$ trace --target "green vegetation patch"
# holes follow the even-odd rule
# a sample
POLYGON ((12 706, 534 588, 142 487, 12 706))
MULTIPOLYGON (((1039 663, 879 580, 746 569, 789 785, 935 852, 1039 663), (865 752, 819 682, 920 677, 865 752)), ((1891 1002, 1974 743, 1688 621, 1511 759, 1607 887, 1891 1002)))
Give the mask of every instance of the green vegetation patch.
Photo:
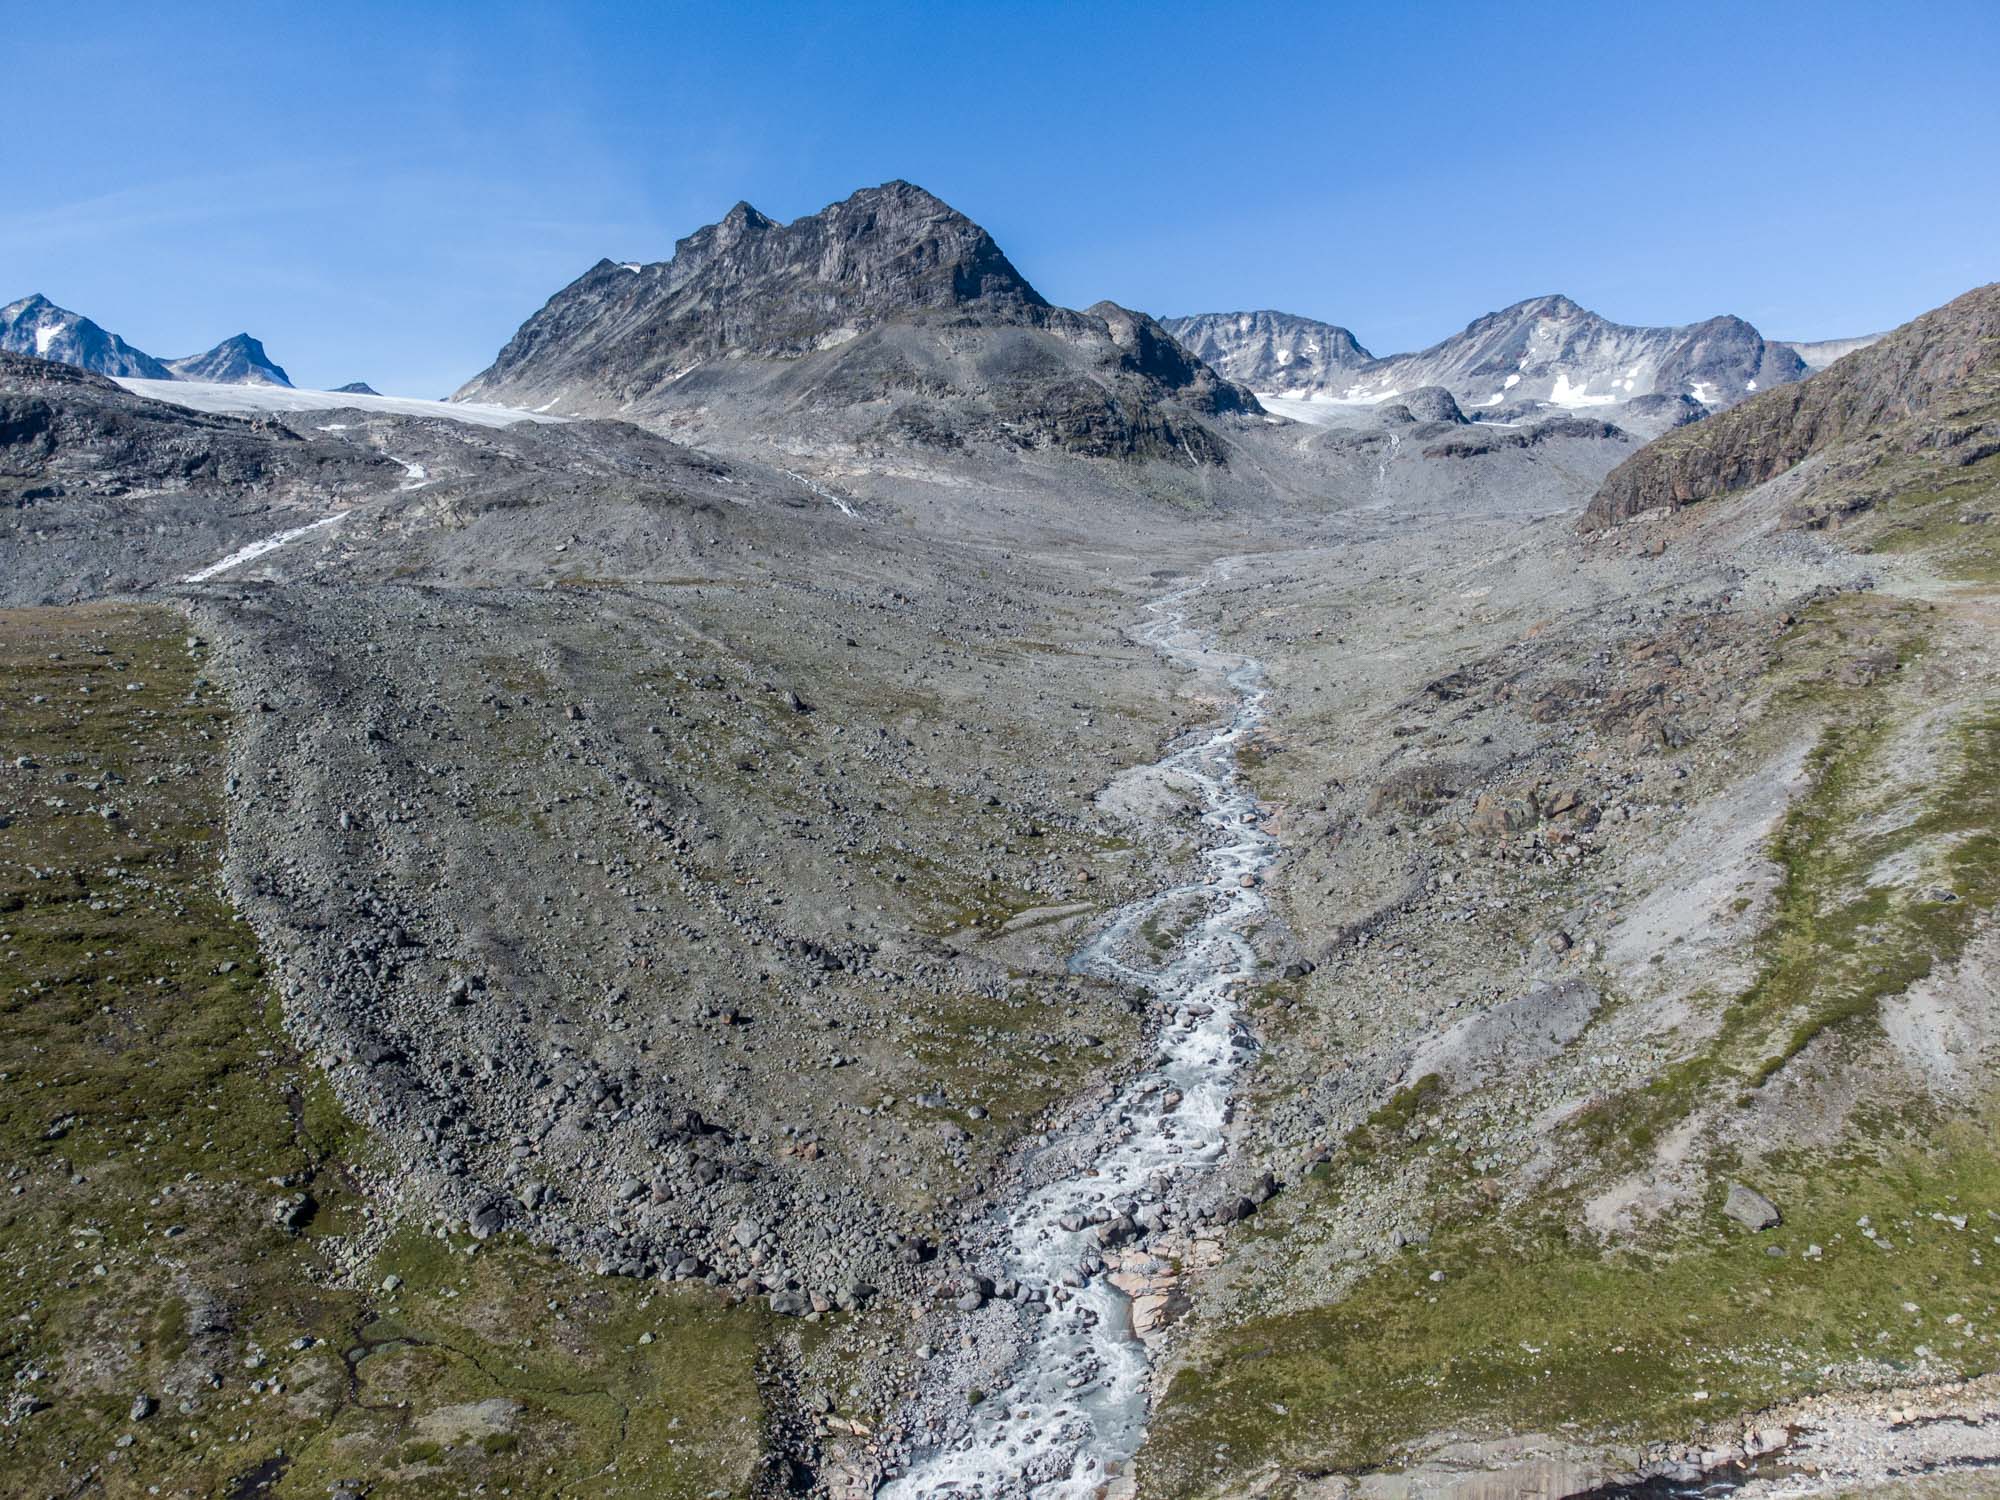
MULTIPOLYGON (((1858 1109, 1834 1144, 1763 1159, 1750 1182, 1780 1204, 1783 1225, 1754 1235, 1721 1214, 1730 1163, 1718 1162, 1707 1202, 1655 1227, 1642 1246, 1608 1249, 1578 1226, 1593 1183, 1649 1159, 1656 1141, 1703 1104, 1750 1103, 1806 1049, 1833 1057, 1870 1038, 1883 1001, 1961 957, 2000 903, 2000 707, 1986 700, 1952 711, 1930 694, 1932 621, 1912 604, 1839 598, 1814 607, 1785 639, 1770 688, 1788 726, 1809 714, 1823 724, 1804 789, 1793 801, 1770 846, 1781 877, 1758 947, 1755 982, 1722 1003, 1719 1029, 1699 1051, 1637 1091, 1604 1098, 1575 1118, 1564 1159, 1595 1164, 1573 1188, 1547 1193, 1535 1209, 1497 1211, 1475 1183, 1452 1183, 1445 1156, 1432 1169, 1430 1244, 1402 1251, 1331 1303, 1210 1331, 1168 1389, 1141 1463, 1142 1492, 1159 1496, 1240 1493, 1268 1468, 1312 1476, 1396 1468, 1412 1460, 1413 1445, 1439 1431, 1492 1436, 1531 1431, 1631 1443, 1683 1437, 1696 1425, 1825 1388, 1989 1372, 1999 1366, 2000 1285, 1987 1260, 2000 1252, 2000 1107, 1858 1109)), ((1326 1178, 1329 1192, 1366 1192, 1363 1168, 1406 1148, 1404 1136, 1437 1102, 1419 1079, 1350 1133, 1326 1178)))
POLYGON ((2000 583, 2000 456, 1992 456, 1919 487, 1904 490, 1880 505, 1861 527, 1868 551, 1892 554, 1917 554, 1926 557, 1944 578, 1970 583, 2000 583))
POLYGON ((1620 1134, 1631 1151, 1644 1151, 1710 1090, 1761 1087, 1818 1037, 1852 1024, 1873 1022, 1882 1001, 1959 958, 1979 922, 2000 902, 2000 710, 1959 723, 1936 748, 1935 778, 1919 793, 1884 765, 1892 754, 1907 753, 1888 714, 1852 716, 1829 723, 1809 760, 1810 787, 1790 807, 1772 846, 1782 877, 1771 918, 1759 938, 1762 960, 1757 980, 1726 1007, 1718 1034, 1706 1049, 1668 1069, 1636 1095, 1604 1100, 1580 1116, 1576 1125, 1600 1147, 1614 1147, 1620 1134))
POLYGON ((174 612, 125 606, 0 611, 0 716, 9 750, 0 770, 0 1465, 9 1494, 324 1496, 335 1479, 360 1479, 370 1496, 591 1491, 607 1495, 745 1494, 762 1448, 763 1412, 754 1375, 770 1326, 755 1307, 723 1308, 710 1293, 589 1277, 524 1244, 448 1244, 406 1232, 389 1238, 364 1188, 371 1166, 364 1136, 283 1036, 254 938, 220 893, 227 712, 174 612))
POLYGON ((1141 1463, 1142 1494, 1168 1496, 1240 1493, 1245 1476, 1272 1465, 1310 1474, 1355 1473, 1404 1463, 1411 1443, 1438 1429, 1489 1435, 1536 1431, 1638 1442, 1683 1435, 1695 1424, 1829 1386, 1913 1374, 1994 1369, 2000 1278, 1987 1264, 2000 1223, 2000 1138, 1990 1123, 1944 1127, 1881 1154, 1814 1161, 1772 1188, 1786 1211, 1781 1228, 1754 1235, 1721 1218, 1721 1192, 1677 1243, 1648 1253, 1602 1253, 1550 1222, 1524 1226, 1468 1217, 1375 1271, 1337 1305, 1253 1321, 1211 1337, 1197 1360, 1174 1376, 1141 1463))

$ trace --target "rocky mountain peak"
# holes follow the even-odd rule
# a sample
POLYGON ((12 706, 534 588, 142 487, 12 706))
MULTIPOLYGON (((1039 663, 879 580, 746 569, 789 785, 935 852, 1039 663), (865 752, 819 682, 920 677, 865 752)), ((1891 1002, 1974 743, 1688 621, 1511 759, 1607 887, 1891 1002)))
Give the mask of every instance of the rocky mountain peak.
POLYGON ((615 390, 624 398, 659 387, 716 358, 795 358, 840 343, 882 323, 942 314, 1006 323, 1037 322, 1050 308, 983 228, 919 186, 900 180, 859 191, 815 213, 782 225, 745 202, 677 243, 672 260, 648 265, 602 261, 532 317, 466 392, 582 385, 615 390))
POLYGON ((166 366, 83 316, 60 307, 38 292, 0 309, 0 350, 69 364, 104 375, 160 379, 173 378, 166 366))
POLYGON ((246 332, 231 337, 204 353, 166 361, 174 377, 185 380, 235 384, 263 384, 289 387, 291 382, 286 372, 270 360, 261 342, 246 332))
POLYGON ((1164 328, 1193 354, 1229 379, 1255 389, 1278 394, 1319 388, 1338 373, 1362 368, 1374 358, 1348 329, 1276 310, 1265 309, 1247 312, 1199 314, 1165 320, 1164 328))

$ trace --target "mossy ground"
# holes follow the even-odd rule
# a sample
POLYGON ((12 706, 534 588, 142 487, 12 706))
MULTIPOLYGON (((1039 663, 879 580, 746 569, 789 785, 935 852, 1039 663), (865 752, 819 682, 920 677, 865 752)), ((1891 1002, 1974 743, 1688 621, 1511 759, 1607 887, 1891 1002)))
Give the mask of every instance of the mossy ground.
POLYGON ((1991 457, 1961 469, 1927 476, 1927 483, 1899 490, 1858 528, 1869 551, 1892 554, 1923 554, 1944 578, 1975 584, 2000 583, 2000 457, 1991 457))
POLYGON ((521 1243, 449 1242, 388 1227, 368 1192, 368 1145, 284 1040, 254 940, 220 893, 226 706, 183 641, 184 623, 168 610, 96 606, 0 612, 0 713, 10 754, 0 774, 0 1257, 0 1467, 8 1494, 315 1495, 342 1477, 363 1480, 370 1495, 744 1493, 762 1448, 763 1416, 755 1375, 770 1326, 753 1308, 724 1308, 708 1294, 589 1277, 521 1243), (297 1231, 277 1222, 276 1205, 303 1192, 315 1206, 297 1231), (135 1421, 131 1403, 142 1392, 158 1406, 135 1421))
POLYGON ((1564 1234, 1557 1218, 1526 1225, 1470 1216, 1376 1271, 1339 1304, 1232 1328, 1176 1377, 1142 1466, 1150 1494, 1207 1494, 1270 1462, 1305 1471, 1356 1471, 1396 1463, 1409 1439, 1440 1429, 1555 1432, 1636 1441, 1685 1432, 1701 1420, 1753 1409, 1872 1370, 1982 1371, 1994 1368, 2000 1274, 1988 1267, 2000 1210, 2000 1143, 1990 1122, 1954 1126, 1886 1153, 1817 1163, 1771 1189, 1786 1202, 1786 1224, 1755 1236, 1721 1218, 1719 1194, 1698 1223, 1646 1253, 1605 1254, 1564 1234), (1858 1229, 1863 1216, 1894 1248, 1878 1250, 1858 1229))

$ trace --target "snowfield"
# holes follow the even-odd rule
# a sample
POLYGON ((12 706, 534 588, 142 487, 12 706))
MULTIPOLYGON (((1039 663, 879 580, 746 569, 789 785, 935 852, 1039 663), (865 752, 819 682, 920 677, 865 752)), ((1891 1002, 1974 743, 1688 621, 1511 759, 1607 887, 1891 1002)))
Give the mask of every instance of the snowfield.
POLYGON ((248 385, 120 377, 118 384, 138 395, 203 412, 227 414, 359 410, 395 415, 440 418, 487 427, 505 427, 521 421, 561 422, 564 418, 491 404, 447 402, 403 397, 374 396, 265 385, 248 385))

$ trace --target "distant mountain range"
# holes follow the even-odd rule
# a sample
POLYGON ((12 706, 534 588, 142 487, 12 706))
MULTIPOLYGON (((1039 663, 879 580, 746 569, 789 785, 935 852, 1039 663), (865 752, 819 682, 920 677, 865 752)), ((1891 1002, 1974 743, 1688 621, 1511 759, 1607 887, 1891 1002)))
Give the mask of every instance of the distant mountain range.
POLYGON ((1470 412, 1483 414, 1534 402, 1575 409, 1619 406, 1646 398, 1675 403, 1689 396, 1711 411, 1729 407, 1761 390, 1793 382, 1871 340, 1855 339, 1796 344, 1767 341, 1749 322, 1728 315, 1680 327, 1635 327, 1613 323, 1559 294, 1531 298, 1471 322, 1464 331, 1416 353, 1374 357, 1344 328, 1275 311, 1211 314, 1165 319, 1162 326, 1224 374, 1263 394, 1358 404, 1384 403, 1421 386, 1443 386, 1470 412))
POLYGON ((206 352, 174 359, 161 359, 145 353, 78 313, 59 307, 38 293, 0 308, 0 351, 36 356, 112 377, 260 385, 291 386, 287 373, 268 358, 261 342, 245 333, 231 337, 206 352))
MULTIPOLYGON (((1506 421, 1548 407, 1593 410, 1646 436, 1801 379, 1881 337, 1778 342, 1733 315, 1670 328, 1618 325, 1558 294, 1531 298, 1480 318, 1425 351, 1377 357, 1347 328, 1272 309, 1155 319, 1106 301, 1079 312, 1052 305, 1029 283, 985 230, 923 189, 899 181, 860 191, 818 213, 780 224, 746 203, 677 243, 672 259, 648 264, 603 260, 553 297, 455 397, 572 415, 617 413, 653 417, 695 430, 841 411, 852 439, 954 446, 965 439, 1201 463, 1222 457, 1212 422, 1271 413, 1337 423, 1341 407, 1386 407, 1419 391, 1444 390, 1474 419, 1506 421)), ((37 293, 0 309, 0 348, 115 377, 289 387, 292 380, 246 332, 197 355, 160 359, 37 293)), ((374 394, 358 381, 341 392, 374 394)))
POLYGON ((1558 294, 1534 298, 1473 321, 1463 332, 1418 353, 1376 357, 1346 328, 1271 310, 1156 320, 1105 301, 1080 312, 1054 306, 1032 286, 985 230, 923 189, 901 181, 873 187, 787 225, 744 203, 680 242, 667 262, 600 261, 525 322, 492 364, 454 397, 569 415, 623 415, 665 423, 690 441, 796 444, 832 437, 866 447, 905 443, 949 447, 982 442, 1194 463, 1225 462, 1227 424, 1271 412, 1323 422, 1345 406, 1386 408, 1421 390, 1442 389, 1472 418, 1507 421, 1549 408, 1586 409, 1647 436, 1793 381, 1863 340, 1796 345, 1770 341, 1739 317, 1663 329, 1617 325, 1558 294))

